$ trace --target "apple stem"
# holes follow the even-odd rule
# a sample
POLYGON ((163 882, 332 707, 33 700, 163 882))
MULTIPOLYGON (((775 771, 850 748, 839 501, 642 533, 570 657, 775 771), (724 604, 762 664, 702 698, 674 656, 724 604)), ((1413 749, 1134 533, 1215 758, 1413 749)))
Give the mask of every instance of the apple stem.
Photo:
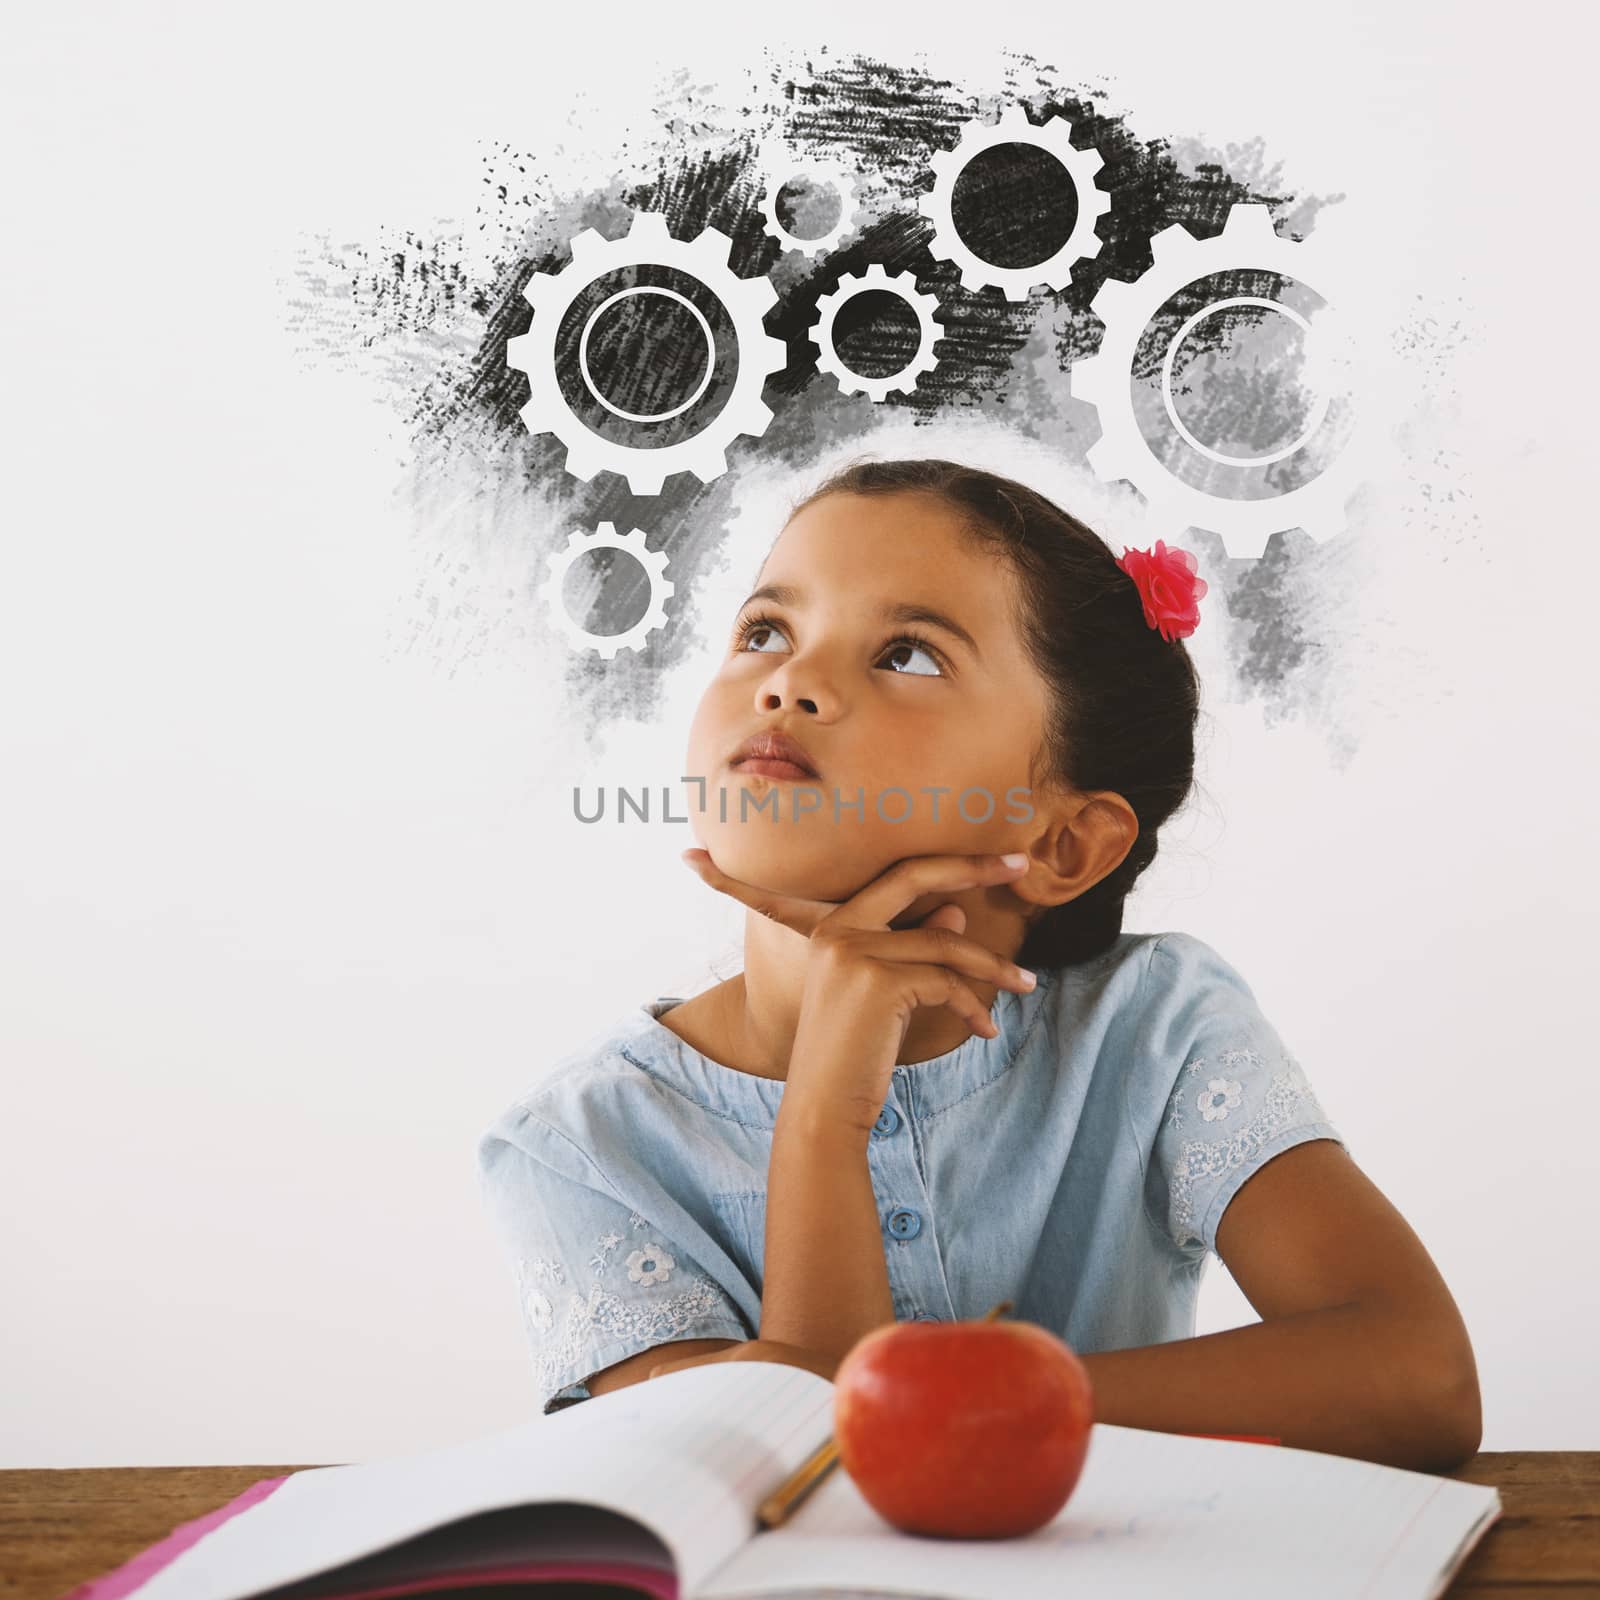
POLYGON ((1013 1302, 1004 1299, 990 1309, 981 1320, 985 1322, 991 1322, 998 1319, 1003 1315, 1010 1312, 1013 1307, 1013 1302))

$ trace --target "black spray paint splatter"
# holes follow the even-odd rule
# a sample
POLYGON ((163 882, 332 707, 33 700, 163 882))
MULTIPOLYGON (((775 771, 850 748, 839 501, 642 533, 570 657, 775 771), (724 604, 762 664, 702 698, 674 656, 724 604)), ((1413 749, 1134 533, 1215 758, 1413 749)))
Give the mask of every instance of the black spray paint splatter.
MULTIPOLYGON (((1097 109, 1104 93, 1064 87, 1056 70, 1023 56, 1010 59, 1002 92, 980 96, 910 65, 829 58, 771 67, 743 106, 718 106, 681 73, 661 98, 659 146, 633 161, 639 182, 613 176, 579 193, 551 193, 535 153, 490 149, 476 227, 461 238, 407 232, 380 247, 317 241, 288 293, 288 322, 310 360, 365 366, 396 392, 414 447, 409 483, 417 506, 468 558, 440 549, 407 643, 470 656, 515 632, 549 628, 536 590, 571 527, 647 528, 651 549, 668 552, 674 586, 670 624, 609 661, 582 650, 567 658, 574 722, 593 727, 613 712, 648 717, 659 678, 690 644, 695 578, 721 548, 742 466, 779 460, 804 467, 824 442, 873 420, 871 400, 845 397, 818 366, 808 335, 820 297, 873 263, 914 276, 944 307, 937 365, 911 390, 878 403, 926 423, 978 408, 1081 457, 1099 435, 1093 407, 1071 397, 1067 372, 1097 348, 1102 326, 1089 305, 1108 277, 1132 282, 1151 266, 1151 237, 1176 222, 1201 239, 1219 231, 1236 202, 1268 206, 1283 237, 1304 238, 1325 201, 1296 197, 1209 163, 1183 164, 1167 139, 1139 137, 1127 118, 1097 109), (687 472, 667 477, 659 495, 634 495, 625 479, 605 470, 587 483, 565 472, 565 446, 552 434, 530 435, 519 414, 529 395, 528 377, 507 363, 507 340, 527 330, 534 314, 522 290, 532 275, 569 266, 571 239, 587 226, 614 240, 639 210, 664 213, 677 240, 714 227, 731 240, 729 265, 739 277, 769 275, 781 292, 764 325, 789 354, 763 391, 774 416, 764 435, 733 440, 726 474, 704 485, 687 472), (1072 144, 1103 156, 1097 186, 1109 195, 1098 254, 1077 263, 1068 288, 1009 301, 997 290, 967 291, 955 266, 930 255, 931 225, 917 201, 931 187, 930 152, 955 147, 965 125, 1019 101, 1036 126, 1059 114, 1072 122, 1072 144), (838 248, 810 259, 782 248, 763 228, 761 147, 772 136, 861 174, 860 227, 838 248), (462 576, 493 554, 499 577, 461 586, 462 576), (543 510, 539 518, 498 515, 507 500, 543 510)), ((1274 537, 1263 559, 1232 559, 1214 533, 1191 531, 1215 599, 1240 620, 1239 676, 1264 695, 1301 667, 1314 644, 1289 617, 1280 586, 1300 559, 1334 559, 1294 529, 1274 537)), ((975 253, 1001 265, 1038 260, 1065 237, 1076 217, 1070 187, 1044 182, 1037 152, 1014 145, 970 166, 952 196, 956 228, 975 253)), ((731 331, 702 296, 705 324, 653 297, 653 334, 622 318, 586 352, 598 387, 623 409, 660 413, 664 372, 695 371, 699 339, 728 351, 731 331)), ((868 375, 896 370, 915 347, 915 323, 888 295, 861 296, 836 325, 836 346, 849 367, 868 375)), ((649 603, 648 577, 631 558, 595 551, 575 620, 598 635, 630 628, 649 603)), ((685 274, 642 270, 637 279, 695 298, 685 274)), ((1217 318, 1192 336, 1190 357, 1236 332, 1217 318)), ((1189 308, 1179 295, 1150 326, 1175 332, 1189 308)), ((701 398, 707 414, 727 399, 719 380, 701 398)), ((1221 400, 1233 427, 1245 402, 1237 392, 1221 400)), ((560 350, 564 371, 573 365, 575 333, 560 350)), ((620 424, 595 410, 594 426, 614 433, 620 424)), ((1293 411, 1292 385, 1277 398, 1293 411)))

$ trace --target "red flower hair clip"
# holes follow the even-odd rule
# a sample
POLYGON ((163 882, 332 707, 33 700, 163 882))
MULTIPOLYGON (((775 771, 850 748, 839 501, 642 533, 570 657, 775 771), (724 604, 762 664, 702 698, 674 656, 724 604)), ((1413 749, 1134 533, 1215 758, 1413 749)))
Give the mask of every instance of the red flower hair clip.
POLYGON ((1198 559, 1188 550, 1168 547, 1158 538, 1151 550, 1127 549, 1115 564, 1136 583, 1142 603, 1146 622, 1152 628, 1158 628, 1163 639, 1169 642, 1192 634, 1199 621, 1198 600, 1206 594, 1209 585, 1197 576, 1198 559))

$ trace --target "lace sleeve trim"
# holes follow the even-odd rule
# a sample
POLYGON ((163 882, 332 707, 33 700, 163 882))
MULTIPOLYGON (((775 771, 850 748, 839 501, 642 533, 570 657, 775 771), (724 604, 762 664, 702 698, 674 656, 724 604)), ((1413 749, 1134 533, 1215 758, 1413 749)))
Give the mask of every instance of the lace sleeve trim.
POLYGON ((594 1351, 623 1341, 643 1348, 689 1336, 712 1320, 722 1324, 731 1320, 725 1296, 712 1280, 697 1275, 673 1293, 661 1293, 657 1286, 665 1279, 661 1264, 671 1271, 672 1259, 657 1247, 657 1253, 634 1252, 627 1265, 630 1279, 648 1291, 643 1298, 625 1298, 596 1282, 566 1295, 559 1312, 535 1279, 556 1280, 549 1263, 528 1263, 523 1267, 525 1323, 532 1342, 536 1379, 547 1394, 592 1374, 594 1351))
MULTIPOLYGON (((1270 1078, 1258 1109, 1242 1124, 1224 1134, 1184 1138, 1171 1175, 1170 1234, 1183 1248, 1203 1244, 1195 1215, 1196 1186, 1205 1180, 1223 1176, 1255 1158, 1271 1141, 1290 1128, 1306 1122, 1327 1123, 1326 1115, 1300 1065, 1287 1057, 1282 1068, 1270 1078)), ((1224 1051, 1213 1060, 1201 1056, 1187 1065, 1169 1102, 1169 1119, 1173 1127, 1184 1128, 1192 1112, 1200 1117, 1196 1132, 1220 1128, 1243 1102, 1243 1083, 1230 1073, 1245 1067, 1261 1068, 1265 1065, 1257 1052, 1247 1049, 1224 1051)))

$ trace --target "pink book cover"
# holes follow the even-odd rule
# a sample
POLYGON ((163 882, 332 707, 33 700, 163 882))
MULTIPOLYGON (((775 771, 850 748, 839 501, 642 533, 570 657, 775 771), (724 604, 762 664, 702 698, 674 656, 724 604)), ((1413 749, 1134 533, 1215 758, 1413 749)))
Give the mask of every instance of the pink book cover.
MULTIPOLYGON (((410 1582, 321 1591, 321 1600, 378 1600, 443 1588, 513 1583, 584 1582, 633 1588, 655 1600, 679 1600, 676 1575, 658 1568, 630 1562, 578 1561, 532 1561, 453 1574, 437 1573, 410 1582)), ((238 1514, 263 1501, 292 1475, 287 1474, 258 1481, 220 1508, 179 1525, 170 1534, 110 1572, 80 1584, 63 1596, 61 1600, 123 1600, 209 1533, 238 1514)))

